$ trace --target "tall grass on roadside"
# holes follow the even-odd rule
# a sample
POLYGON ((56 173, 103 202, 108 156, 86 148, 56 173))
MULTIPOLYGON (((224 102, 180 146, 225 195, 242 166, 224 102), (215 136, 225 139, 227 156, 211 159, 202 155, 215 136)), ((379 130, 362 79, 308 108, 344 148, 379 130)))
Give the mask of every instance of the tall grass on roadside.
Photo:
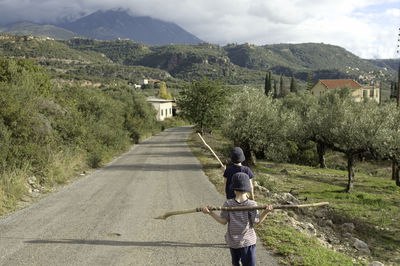
POLYGON ((30 166, 26 163, 24 167, 2 172, 0 174, 0 215, 4 214, 7 209, 13 209, 17 206, 18 202, 23 196, 28 191, 27 180, 29 176, 29 170, 30 166))
POLYGON ((67 150, 54 154, 46 168, 44 169, 44 173, 41 182, 45 187, 50 187, 54 186, 58 184, 65 184, 69 179, 77 174, 77 172, 81 171, 87 167, 84 153, 72 150, 67 150))

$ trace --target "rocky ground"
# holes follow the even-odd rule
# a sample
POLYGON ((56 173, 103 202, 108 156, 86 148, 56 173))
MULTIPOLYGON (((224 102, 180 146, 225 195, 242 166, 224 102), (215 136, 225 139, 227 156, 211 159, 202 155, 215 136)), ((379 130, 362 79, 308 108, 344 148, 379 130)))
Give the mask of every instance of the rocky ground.
MULTIPOLYGON (((325 247, 341 253, 344 253, 370 266, 374 266, 385 265, 381 262, 372 260, 370 248, 365 240, 359 239, 354 235, 356 227, 354 223, 344 221, 339 217, 332 213, 328 207, 323 207, 314 209, 303 209, 277 210, 276 212, 285 217, 284 222, 305 234, 316 237, 321 244, 325 247)), ((306 199, 299 200, 290 193, 285 193, 279 194, 270 192, 264 187, 254 182, 254 187, 256 192, 267 198, 275 204, 307 204, 306 199)), ((400 264, 400 260, 398 258, 394 265, 400 264)), ((379 230, 386 230, 383 227, 379 230)))

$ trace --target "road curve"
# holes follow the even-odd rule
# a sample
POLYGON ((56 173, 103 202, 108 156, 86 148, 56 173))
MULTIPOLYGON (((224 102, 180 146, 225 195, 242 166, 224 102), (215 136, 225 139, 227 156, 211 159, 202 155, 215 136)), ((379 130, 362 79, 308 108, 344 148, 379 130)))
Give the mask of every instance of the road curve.
MULTIPOLYGON (((224 242, 225 226, 219 224, 208 216, 198 213, 170 217, 166 220, 153 219, 167 211, 193 208, 209 204, 221 205, 224 199, 205 176, 198 161, 185 143, 191 128, 181 127, 167 130, 135 146, 131 150, 108 165, 32 205, 0 220, 0 265, 163 265, 231 265, 229 251, 224 242)), ((257 244, 257 265, 277 265, 275 261, 261 245, 257 244)))

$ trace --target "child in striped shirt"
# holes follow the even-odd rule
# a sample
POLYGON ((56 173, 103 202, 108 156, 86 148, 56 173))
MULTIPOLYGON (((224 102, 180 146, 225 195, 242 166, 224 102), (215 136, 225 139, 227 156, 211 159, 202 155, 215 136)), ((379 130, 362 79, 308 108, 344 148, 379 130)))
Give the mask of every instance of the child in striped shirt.
MULTIPOLYGON (((241 262, 243 266, 254 266, 256 261, 255 252, 256 238, 256 234, 254 230, 254 225, 262 223, 265 219, 267 215, 273 208, 269 205, 265 205, 265 209, 260 216, 257 210, 245 211, 221 211, 221 215, 218 215, 208 209, 208 207, 203 207, 203 213, 211 215, 216 221, 224 225, 228 224, 227 232, 225 235, 226 244, 230 247, 230 251, 232 260, 232 265, 237 266, 241 262)), ((232 178, 231 189, 234 190, 236 197, 228 200, 224 203, 223 207, 256 206, 258 205, 255 201, 248 199, 247 193, 251 192, 251 188, 249 176, 245 173, 240 172, 233 174, 232 178)))

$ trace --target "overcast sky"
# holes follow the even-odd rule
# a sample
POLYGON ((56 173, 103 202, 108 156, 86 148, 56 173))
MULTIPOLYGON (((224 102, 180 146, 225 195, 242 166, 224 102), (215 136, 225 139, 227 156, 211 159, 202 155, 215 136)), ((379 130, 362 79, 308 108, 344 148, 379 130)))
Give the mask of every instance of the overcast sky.
POLYGON ((21 20, 44 23, 74 18, 102 9, 123 8, 131 10, 133 15, 147 16, 175 23, 204 41, 224 45, 228 43, 250 43, 258 45, 281 43, 293 43, 314 42, 338 45, 363 58, 399 58, 400 54, 396 52, 399 38, 400 18, 400 0, 112 0, 70 0, 66 1, 54 0, 0 0, 0 25, 21 20))

